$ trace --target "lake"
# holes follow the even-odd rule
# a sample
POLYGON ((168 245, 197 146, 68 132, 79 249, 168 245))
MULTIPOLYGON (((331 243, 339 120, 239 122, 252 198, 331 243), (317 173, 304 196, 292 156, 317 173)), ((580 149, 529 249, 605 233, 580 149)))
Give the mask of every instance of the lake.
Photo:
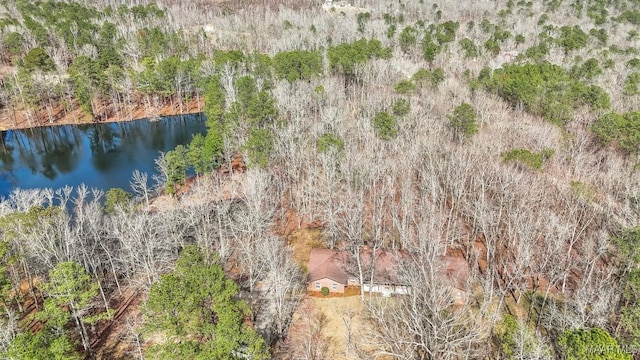
POLYGON ((116 187, 131 191, 129 184, 133 171, 137 169, 149 174, 149 179, 156 173, 154 161, 161 151, 169 151, 179 144, 188 144, 195 134, 206 132, 205 117, 201 114, 163 117, 156 121, 143 120, 115 123, 68 125, 19 130, 8 130, 0 133, 0 196, 5 197, 14 189, 50 188, 57 189, 67 185, 75 187, 83 183, 89 187, 105 190, 116 187))

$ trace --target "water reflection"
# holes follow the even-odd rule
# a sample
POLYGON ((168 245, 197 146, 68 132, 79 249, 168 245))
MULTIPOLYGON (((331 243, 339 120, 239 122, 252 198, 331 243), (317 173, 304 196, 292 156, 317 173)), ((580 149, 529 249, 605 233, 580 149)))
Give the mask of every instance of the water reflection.
POLYGON ((147 172, 151 175, 154 171, 154 160, 160 151, 167 151, 179 144, 187 144, 195 133, 205 133, 205 118, 200 115, 164 117, 157 121, 141 120, 121 123, 78 125, 71 125, 0 132, 0 195, 4 196, 14 188, 59 187, 70 185, 76 186, 83 182, 89 186, 106 190, 112 187, 122 187, 128 190, 131 173, 136 169, 147 172))

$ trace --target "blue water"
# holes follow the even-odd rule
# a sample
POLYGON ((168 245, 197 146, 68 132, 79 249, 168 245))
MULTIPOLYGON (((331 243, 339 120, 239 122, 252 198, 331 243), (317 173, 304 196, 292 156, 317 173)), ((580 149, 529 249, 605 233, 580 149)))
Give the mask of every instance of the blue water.
POLYGON ((206 130, 204 115, 188 115, 164 117, 157 121, 141 120, 117 123, 55 126, 21 130, 8 130, 0 133, 0 196, 4 197, 14 189, 49 188, 57 189, 66 186, 77 186, 83 183, 92 188, 97 188, 105 191, 113 187, 119 187, 129 191, 132 173, 135 169, 148 173, 150 179, 156 173, 154 161, 161 151, 169 151, 179 144, 188 144, 196 133, 204 134, 206 130))

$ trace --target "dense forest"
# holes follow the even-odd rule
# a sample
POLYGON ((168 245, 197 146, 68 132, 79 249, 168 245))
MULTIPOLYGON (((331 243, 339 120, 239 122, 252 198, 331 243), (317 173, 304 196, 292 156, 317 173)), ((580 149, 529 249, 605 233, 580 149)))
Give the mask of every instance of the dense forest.
POLYGON ((157 175, 134 172, 130 189, 95 190, 88 187, 15 191, 0 203, 0 357, 15 359, 179 359, 630 359, 640 357, 640 158, 640 0, 441 1, 413 0, 386 1, 254 0, 220 1, 124 0, 0 0, 0 118, 5 129, 70 123, 130 120, 134 109, 169 106, 176 113, 205 112, 208 132, 157 157, 157 175), (349 301, 311 296, 306 290, 310 247, 340 250, 353 255, 362 285, 369 269, 359 261, 363 252, 396 251, 400 281, 411 288, 406 294, 389 297, 361 293, 352 306, 319 307, 323 301, 349 301), (448 267, 453 258, 468 269, 454 289, 448 267), (452 294, 462 289, 462 301, 452 294))

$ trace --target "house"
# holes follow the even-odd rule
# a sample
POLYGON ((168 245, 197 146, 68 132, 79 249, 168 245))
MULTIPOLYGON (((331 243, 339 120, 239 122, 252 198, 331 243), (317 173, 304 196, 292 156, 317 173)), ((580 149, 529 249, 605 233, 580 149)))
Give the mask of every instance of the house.
POLYGON ((384 250, 376 250, 375 261, 371 261, 372 250, 364 250, 360 252, 363 276, 365 284, 360 284, 357 266, 353 254, 349 252, 326 249, 312 249, 308 267, 308 291, 315 292, 320 292, 324 286, 328 288, 330 293, 344 293, 347 286, 361 286, 363 291, 381 293, 386 296, 393 294, 407 294, 409 286, 400 282, 395 270, 398 258, 404 256, 399 252, 384 250))
MULTIPOLYGON (((384 297, 394 294, 408 294, 411 288, 410 284, 404 283, 398 274, 398 264, 400 260, 411 256, 408 252, 379 249, 375 251, 375 256, 372 261, 373 250, 364 247, 360 253, 360 261, 364 283, 360 285, 359 272, 353 254, 349 252, 326 249, 312 249, 308 267, 308 285, 307 290, 311 292, 320 292, 324 286, 328 288, 330 293, 343 294, 348 286, 360 286, 363 292, 381 293, 384 297)), ((463 303, 466 296, 464 290, 464 281, 468 278, 469 272, 467 264, 463 258, 448 256, 441 256, 445 276, 450 279, 455 303, 463 303)))
POLYGON ((340 11, 342 13, 346 12, 347 13, 353 15, 364 12, 372 12, 372 10, 364 8, 357 7, 344 0, 337 1, 331 0, 325 0, 322 5, 322 9, 329 12, 336 12, 340 11))
POLYGON ((403 282, 398 274, 398 262, 401 260, 410 256, 409 252, 403 251, 396 251, 381 249, 375 250, 375 257, 372 262, 373 251, 368 248, 362 250, 360 254, 363 271, 364 282, 361 289, 365 292, 381 293, 384 297, 393 294, 407 294, 410 289, 410 285, 403 282))
POLYGON ((349 275, 346 270, 345 265, 349 261, 350 254, 346 252, 341 252, 329 249, 312 249, 308 267, 308 291, 320 292, 323 287, 329 288, 330 293, 343 293, 348 284, 357 285, 360 284, 355 277, 349 275))

